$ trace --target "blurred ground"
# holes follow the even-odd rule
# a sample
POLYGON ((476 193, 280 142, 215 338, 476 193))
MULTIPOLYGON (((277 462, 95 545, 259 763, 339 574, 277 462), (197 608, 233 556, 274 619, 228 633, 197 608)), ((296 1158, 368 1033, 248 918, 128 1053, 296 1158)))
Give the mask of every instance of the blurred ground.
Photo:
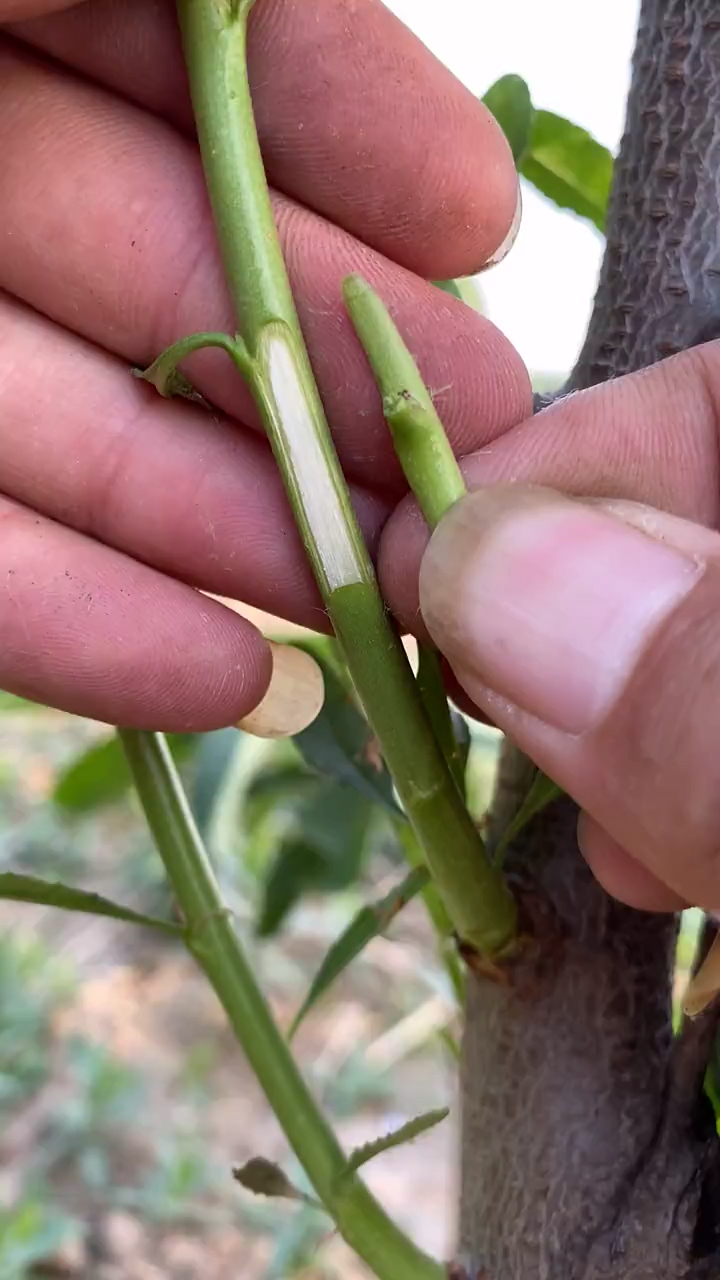
MULTIPOLYGON (((49 1280, 360 1280, 368 1275, 314 1210, 283 1202, 255 1200, 232 1180, 232 1168, 258 1155, 277 1161, 301 1189, 306 1186, 212 995, 177 940, 129 925, 8 902, 0 903, 0 1280, 45 1277, 49 1280)), ((301 1066, 348 1151, 394 1129, 418 1113, 450 1105, 450 1118, 413 1144, 384 1155, 367 1167, 366 1178, 387 1210, 432 1254, 448 1257, 452 1242, 457 1112, 455 1093, 456 1062, 447 1038, 457 1034, 455 1003, 422 908, 416 901, 366 950, 301 1028, 295 1045, 301 1066)), ((70 821, 51 800, 57 778, 88 744, 108 738, 108 728, 41 709, 3 704, 0 696, 0 871, 14 870, 93 889, 139 910, 168 917, 173 907, 142 819, 130 800, 70 821)), ((363 902, 378 900, 398 877, 379 853, 350 892, 305 900, 278 937, 259 943, 252 932, 258 906, 252 878, 215 858, 256 972, 282 1027, 288 1027, 327 948, 363 902)), ((692 929, 681 945, 678 994, 692 957, 692 929)), ((481 774, 479 796, 486 796, 489 778, 481 774)))
MULTIPOLYGON (((279 1161, 294 1179, 300 1176, 272 1117, 227 1029, 213 997, 177 942, 114 922, 6 903, 0 905, 0 1280, 24 1276, 75 1277, 79 1280, 203 1280, 358 1279, 365 1274, 317 1213, 282 1203, 254 1200, 231 1179, 231 1167, 259 1154, 279 1161)), ((412 904, 385 938, 376 940, 302 1029, 297 1040, 298 1057, 348 1149, 377 1137, 422 1111, 451 1104, 452 1118, 414 1144, 380 1158, 366 1173, 381 1201, 426 1248, 441 1256, 449 1251, 455 1138, 454 1063, 438 1033, 453 1023, 454 1007, 421 908, 412 904)), ((104 728, 40 709, 0 714, 0 870, 22 870, 96 889, 145 910, 167 911, 162 876, 139 818, 128 805, 67 825, 48 803, 58 771, 85 743, 108 732, 104 728)), ((240 924, 281 1024, 287 1026, 325 950, 366 893, 376 898, 383 886, 369 883, 352 895, 307 902, 279 938, 258 946, 252 941, 250 913, 240 924)))

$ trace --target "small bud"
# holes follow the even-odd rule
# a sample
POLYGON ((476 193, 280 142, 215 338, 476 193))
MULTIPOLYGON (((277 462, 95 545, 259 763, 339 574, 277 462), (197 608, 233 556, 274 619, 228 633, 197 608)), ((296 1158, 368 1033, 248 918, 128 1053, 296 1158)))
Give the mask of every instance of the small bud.
POLYGON ((279 1166, 263 1157, 255 1157, 242 1166, 233 1169, 233 1178, 253 1194, 270 1198, 279 1198, 295 1200, 303 1200, 303 1195, 293 1185, 279 1166))

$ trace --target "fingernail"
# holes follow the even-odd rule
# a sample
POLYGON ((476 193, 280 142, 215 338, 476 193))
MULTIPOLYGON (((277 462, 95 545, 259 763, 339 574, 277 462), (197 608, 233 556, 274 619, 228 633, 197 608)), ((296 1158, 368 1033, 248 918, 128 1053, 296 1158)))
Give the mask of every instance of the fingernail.
POLYGON ((700 1015, 717 997, 720 992, 720 937, 716 937, 708 954, 698 973, 690 980, 683 1002, 683 1011, 687 1016, 694 1018, 700 1015))
POLYGON ((521 189, 518 182, 518 190, 516 207, 510 227, 506 236, 500 245, 482 267, 480 271, 486 271, 502 262, 512 248, 518 235, 522 220, 523 206, 521 189))
POLYGON ((321 710, 324 700, 324 680, 318 663, 305 651, 291 645, 268 642, 273 656, 273 670, 269 686, 262 700, 255 709, 237 723, 237 728, 257 737, 274 739, 292 736, 301 732, 313 722, 321 710))
POLYGON ((421 569, 420 594, 422 612, 433 638, 472 697, 474 684, 489 688, 526 712, 565 732, 579 735, 603 719, 623 689, 651 638, 703 573, 702 564, 606 515, 548 491, 509 486, 475 492, 456 506, 433 535, 421 569))

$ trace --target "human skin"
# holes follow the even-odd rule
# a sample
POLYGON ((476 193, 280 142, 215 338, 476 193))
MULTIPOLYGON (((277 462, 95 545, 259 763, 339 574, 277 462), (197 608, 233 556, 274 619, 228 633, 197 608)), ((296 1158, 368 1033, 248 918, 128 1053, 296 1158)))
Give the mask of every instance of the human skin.
MULTIPOLYGON (((385 596, 403 624, 422 634, 422 614, 472 702, 514 737, 583 804, 582 849, 607 888, 637 905, 668 908, 688 900, 715 907, 718 771, 707 748, 720 688, 716 599, 720 396, 720 354, 710 345, 532 416, 528 376, 515 352, 493 326, 425 281, 477 271, 500 250, 514 219, 518 188, 508 147, 488 114, 377 0, 309 0, 301 12, 286 0, 262 0, 251 19, 250 59, 259 127, 285 253, 309 346, 362 526, 378 559, 385 596), (379 288, 417 357, 473 489, 513 480, 519 487, 473 498, 440 526, 417 587, 427 533, 404 493, 370 376, 342 308, 340 282, 357 270, 379 288), (558 638, 562 610, 541 617, 552 597, 525 589, 551 564, 562 582, 568 545, 585 548, 575 565, 578 608, 613 609, 615 576, 597 571, 610 541, 620 564, 637 563, 621 607, 636 599, 645 622, 610 683, 599 631, 581 629, 585 680, 603 685, 588 721, 561 706, 565 690, 552 661, 537 663, 531 645, 542 629, 558 638), (536 538, 542 515, 575 521, 573 540, 536 538), (649 581, 673 574, 681 585, 643 615, 649 581), (499 593, 509 609, 473 610, 472 601, 499 593), (590 511, 555 492, 616 502, 590 511), (647 548, 675 542, 661 569, 647 548), (515 561, 502 550, 508 530, 522 530, 513 543, 515 561), (514 609, 524 628, 499 629, 514 609), (488 572, 497 593, 483 596, 488 572)), ((198 731, 237 721, 264 695, 272 672, 268 648, 255 628, 198 590, 235 598, 312 627, 326 624, 272 461, 244 389, 218 354, 199 355, 191 377, 218 409, 212 417, 193 405, 161 402, 128 375, 186 332, 232 326, 196 149, 173 8, 163 0, 94 0, 77 8, 0 0, 0 214, 0 443, 2 447, 0 686, 73 712, 125 725, 198 731)))
MULTIPOLYGON (((0 686, 82 714, 130 726, 199 730, 234 722, 262 697, 271 671, 267 646, 252 626, 191 588, 236 598, 311 626, 325 623, 268 447, 257 428, 248 394, 224 357, 199 356, 188 371, 220 411, 212 418, 195 406, 164 403, 129 376, 129 365, 146 365, 170 342, 196 330, 233 328, 193 128, 173 5, 162 0, 101 0, 12 27, 12 36, 0 36, 0 320, 4 538, 0 558, 5 600, 0 626, 0 686)), ((457 384, 464 369, 475 370, 448 407, 453 438, 461 450, 476 445, 475 414, 481 413, 489 434, 501 433, 527 412, 530 392, 522 364, 500 333, 419 278, 475 270, 497 250, 512 224, 518 183, 506 143, 487 111, 376 1, 313 0, 301 10, 282 0, 263 0, 252 17, 250 55, 258 120, 283 244, 307 337, 361 520, 372 543, 402 489, 371 378, 343 309, 339 283, 353 269, 377 282, 419 351, 431 386, 457 384)), ((0 0, 0 17, 19 17, 18 0, 0 0)))

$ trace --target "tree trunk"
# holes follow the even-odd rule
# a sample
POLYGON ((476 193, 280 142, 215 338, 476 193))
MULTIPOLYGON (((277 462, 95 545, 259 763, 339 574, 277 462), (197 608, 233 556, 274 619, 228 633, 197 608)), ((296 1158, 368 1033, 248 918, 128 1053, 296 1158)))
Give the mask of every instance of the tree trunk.
MULTIPOLYGON (((610 900, 592 879, 576 847, 576 807, 562 798, 526 829, 507 862, 535 939, 504 987, 470 974, 464 1055, 461 1241, 456 1275, 473 1280, 717 1280, 720 1275, 720 1145, 702 1080, 717 1022, 713 1013, 672 1038, 671 1003, 676 920, 632 911, 610 900)), ((720 6, 716 0, 643 0, 625 134, 616 170, 608 222, 608 240, 591 325, 570 386, 578 389, 636 369, 720 333, 720 6)), ((533 768, 511 748, 504 757, 493 820, 503 826, 526 791, 533 768)))

